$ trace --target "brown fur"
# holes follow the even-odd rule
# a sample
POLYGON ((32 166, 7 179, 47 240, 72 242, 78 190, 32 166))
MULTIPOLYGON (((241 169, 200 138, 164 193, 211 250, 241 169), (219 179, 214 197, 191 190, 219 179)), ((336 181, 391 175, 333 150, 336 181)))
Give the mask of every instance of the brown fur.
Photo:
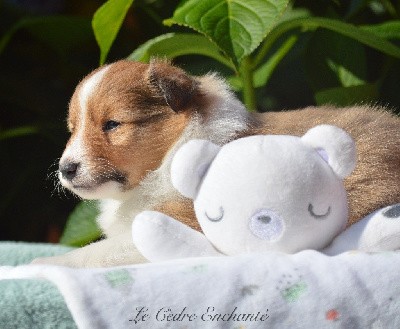
POLYGON ((201 231, 200 225, 196 219, 195 220, 196 216, 193 208, 193 204, 192 200, 184 198, 179 199, 181 200, 176 200, 172 202, 168 202, 160 204, 155 210, 163 213, 171 217, 176 219, 196 230, 201 231))

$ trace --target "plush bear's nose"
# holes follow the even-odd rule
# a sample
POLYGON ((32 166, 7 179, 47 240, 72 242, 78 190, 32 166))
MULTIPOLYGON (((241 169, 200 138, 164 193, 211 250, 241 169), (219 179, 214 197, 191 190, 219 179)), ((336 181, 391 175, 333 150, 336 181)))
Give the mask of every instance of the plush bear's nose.
POLYGON ((252 234, 261 239, 265 240, 274 241, 280 238, 283 232, 284 228, 284 224, 282 218, 273 211, 269 209, 260 209, 250 218, 249 227, 252 234))
POLYGON ((69 162, 62 163, 61 162, 59 166, 59 170, 61 173, 63 178, 70 181, 77 175, 77 171, 80 164, 81 163, 76 162, 72 162, 68 161, 69 162))

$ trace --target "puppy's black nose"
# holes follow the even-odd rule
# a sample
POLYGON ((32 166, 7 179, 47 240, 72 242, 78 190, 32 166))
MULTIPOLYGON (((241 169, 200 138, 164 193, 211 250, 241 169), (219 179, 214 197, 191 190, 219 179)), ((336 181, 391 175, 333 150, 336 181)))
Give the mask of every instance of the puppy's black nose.
POLYGON ((61 173, 63 178, 68 179, 66 180, 71 180, 76 176, 78 168, 80 164, 75 162, 67 162, 59 165, 59 170, 61 173))

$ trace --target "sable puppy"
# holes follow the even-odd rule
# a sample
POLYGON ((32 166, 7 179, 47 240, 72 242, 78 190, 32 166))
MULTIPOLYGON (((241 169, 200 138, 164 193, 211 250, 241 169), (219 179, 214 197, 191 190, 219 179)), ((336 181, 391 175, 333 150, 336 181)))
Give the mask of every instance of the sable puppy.
POLYGON ((250 114, 236 98, 223 80, 213 74, 197 77, 192 76, 164 61, 156 61, 146 64, 129 61, 121 61, 96 69, 79 83, 70 102, 68 125, 71 135, 59 164, 59 179, 63 185, 83 199, 101 199, 101 212, 98 222, 107 239, 73 251, 63 256, 36 259, 34 263, 50 263, 76 267, 111 266, 136 263, 146 261, 136 250, 131 241, 131 224, 136 214, 144 210, 157 210, 178 219, 195 229, 199 229, 191 202, 179 195, 172 186, 170 180, 170 164, 175 151, 184 143, 193 138, 207 139, 220 145, 239 137, 256 134, 281 134, 302 135, 313 126, 320 124, 333 124, 346 130, 355 140, 358 152, 358 164, 356 170, 345 182, 349 196, 351 223, 372 211, 386 205, 400 202, 400 152, 398 146, 400 139, 400 119, 381 109, 362 106, 338 109, 331 107, 318 107, 295 111, 260 114, 250 114))

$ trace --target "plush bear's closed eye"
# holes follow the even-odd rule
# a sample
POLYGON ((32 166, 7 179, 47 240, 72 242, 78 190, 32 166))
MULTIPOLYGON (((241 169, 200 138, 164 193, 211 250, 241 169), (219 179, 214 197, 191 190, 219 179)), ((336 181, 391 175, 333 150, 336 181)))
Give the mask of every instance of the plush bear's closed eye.
POLYGON ((329 206, 326 212, 322 214, 317 214, 314 212, 314 208, 312 204, 310 203, 308 207, 308 211, 312 217, 313 217, 317 219, 324 219, 328 217, 331 212, 331 207, 329 206))

